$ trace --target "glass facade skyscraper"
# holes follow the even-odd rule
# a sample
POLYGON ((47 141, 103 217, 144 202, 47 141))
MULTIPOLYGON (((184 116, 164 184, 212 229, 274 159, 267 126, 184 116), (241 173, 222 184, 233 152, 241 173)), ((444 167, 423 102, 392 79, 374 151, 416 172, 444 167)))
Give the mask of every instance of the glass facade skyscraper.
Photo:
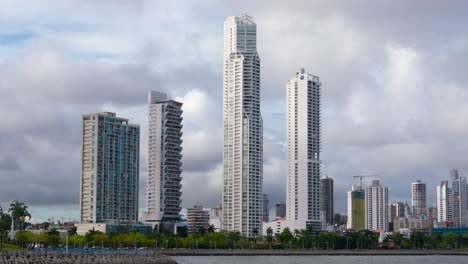
POLYGON ((115 113, 105 112, 82 116, 81 174, 80 181, 80 217, 81 223, 117 223, 136 222, 138 218, 138 204, 139 192, 138 188, 139 178, 139 151, 140 129, 138 125, 130 124, 128 119, 117 117, 115 113))

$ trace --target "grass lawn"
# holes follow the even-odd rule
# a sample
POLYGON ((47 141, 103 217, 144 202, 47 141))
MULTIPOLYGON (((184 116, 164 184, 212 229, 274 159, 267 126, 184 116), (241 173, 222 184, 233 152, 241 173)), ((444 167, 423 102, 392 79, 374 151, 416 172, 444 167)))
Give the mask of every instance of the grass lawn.
POLYGON ((25 250, 22 248, 18 247, 14 245, 4 243, 2 244, 3 248, 3 251, 10 251, 15 250, 13 251, 20 250, 25 250))

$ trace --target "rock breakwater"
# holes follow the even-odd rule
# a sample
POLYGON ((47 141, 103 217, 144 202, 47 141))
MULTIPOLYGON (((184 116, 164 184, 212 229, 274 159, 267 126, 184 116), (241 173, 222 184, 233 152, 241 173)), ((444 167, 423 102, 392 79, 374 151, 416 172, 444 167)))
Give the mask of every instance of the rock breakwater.
POLYGON ((0 263, 5 264, 176 264, 177 262, 163 255, 150 255, 128 254, 29 254, 0 254, 0 263))

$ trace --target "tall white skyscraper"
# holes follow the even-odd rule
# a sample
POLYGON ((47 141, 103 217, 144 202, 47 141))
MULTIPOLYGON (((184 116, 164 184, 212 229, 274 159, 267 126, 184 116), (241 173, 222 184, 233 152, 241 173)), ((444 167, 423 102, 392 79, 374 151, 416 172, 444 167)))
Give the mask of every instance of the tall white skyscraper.
POLYGON ((262 233, 263 199, 263 134, 262 119, 260 111, 260 60, 256 46, 257 27, 252 18, 248 16, 241 17, 227 17, 224 23, 224 94, 223 98, 224 132, 224 146, 223 161, 224 165, 223 206, 223 228, 227 231, 238 231, 247 236, 253 236, 262 233))
POLYGON ((412 183, 412 201, 413 213, 413 217, 421 217, 423 211, 426 206, 426 183, 424 183, 419 180, 416 180, 418 181, 412 183))
POLYGON ((374 230, 388 231, 388 188, 380 185, 379 180, 372 180, 372 186, 366 188, 365 193, 365 197, 366 225, 366 229, 370 230, 374 230))
POLYGON ((121 223, 134 222, 138 221, 139 175, 139 151, 140 127, 134 124, 130 124, 128 119, 119 117, 115 113, 103 112, 82 116, 81 174, 80 181, 80 223, 112 223, 117 224, 121 223))
POLYGON ((321 164, 320 155, 320 92, 321 84, 318 77, 306 73, 304 69, 300 69, 287 84, 287 134, 286 138, 287 148, 287 217, 288 221, 298 221, 301 228, 311 227, 317 231, 322 229, 322 223, 320 217, 320 168, 321 164))
POLYGON ((466 177, 459 177, 458 170, 451 170, 451 176, 449 180, 441 181, 441 184, 437 188, 437 206, 438 222, 452 223, 456 227, 468 227, 468 189, 466 177))
POLYGON ((154 222, 173 223, 178 221, 181 208, 181 190, 182 156, 182 103, 172 100, 168 100, 166 94, 158 92, 152 91, 148 94, 149 122, 148 161, 147 196, 147 210, 142 217, 144 222, 154 222))

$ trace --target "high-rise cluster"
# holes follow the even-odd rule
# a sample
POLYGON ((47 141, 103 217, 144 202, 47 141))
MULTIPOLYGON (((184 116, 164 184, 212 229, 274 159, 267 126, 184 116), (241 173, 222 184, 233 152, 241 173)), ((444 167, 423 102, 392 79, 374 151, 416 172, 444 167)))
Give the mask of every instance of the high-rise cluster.
POLYGON ((440 185, 437 186, 437 221, 444 223, 448 226, 463 227, 468 227, 468 187, 466 177, 460 177, 457 170, 451 170, 451 174, 450 179, 441 181, 440 185))

